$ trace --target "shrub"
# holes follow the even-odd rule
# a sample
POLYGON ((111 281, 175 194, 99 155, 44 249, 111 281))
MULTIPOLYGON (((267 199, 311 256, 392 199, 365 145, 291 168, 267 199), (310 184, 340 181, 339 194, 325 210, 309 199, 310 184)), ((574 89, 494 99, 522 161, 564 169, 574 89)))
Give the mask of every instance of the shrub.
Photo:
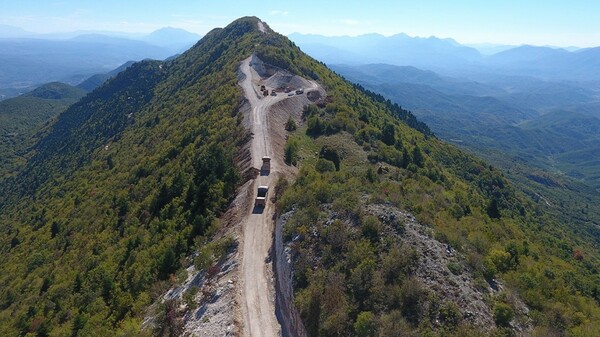
POLYGON ((298 154, 299 146, 296 140, 288 140, 284 148, 284 160, 287 165, 296 165, 298 160, 298 154))
POLYGON ((158 315, 156 319, 155 335, 162 336, 179 336, 183 331, 183 322, 180 316, 181 314, 178 309, 180 305, 179 300, 175 299, 168 299, 162 304, 158 315))
POLYGON ((505 272, 512 268, 514 265, 512 257, 508 252, 501 250, 496 249, 492 249, 490 252, 488 257, 494 265, 497 271, 501 272, 505 272))
POLYGON ((315 166, 315 168, 319 173, 332 172, 336 170, 335 164, 331 161, 323 158, 320 158, 317 162, 315 166))
POLYGON ((457 305, 453 302, 445 302, 441 307, 439 311, 439 317, 442 322, 446 325, 453 327, 457 326, 461 319, 461 314, 457 305))
POLYGON ((494 308, 494 319, 497 325, 503 327, 508 327, 510 323, 514 316, 514 312, 512 308, 507 304, 503 303, 497 303, 494 308))
POLYGON ((354 324, 354 328, 357 337, 370 337, 376 335, 376 325, 375 318, 372 312, 368 311, 364 311, 359 313, 356 320, 354 324))
POLYGON ((393 124, 385 124, 382 130, 381 139, 386 145, 391 145, 395 144, 396 141, 395 136, 395 128, 393 124))
POLYGON ((322 121, 319 117, 315 116, 308 117, 306 134, 311 136, 316 137, 320 135, 325 132, 326 128, 327 127, 326 122, 322 121))
POLYGON ((194 310, 197 308, 197 304, 195 300, 195 298, 199 290, 200 289, 196 286, 191 286, 183 295, 183 299, 185 303, 188 310, 194 310))
POLYGON ((456 263, 452 262, 448 263, 448 269, 455 275, 459 275, 462 273, 462 269, 460 265, 456 263))
POLYGON ((382 225, 378 218, 371 216, 366 216, 362 221, 362 232, 363 236, 370 240, 374 244, 379 240, 380 232, 383 230, 382 225))
POLYGON ((319 156, 321 158, 326 159, 332 162, 335 166, 336 171, 340 171, 340 165, 341 159, 339 154, 336 149, 329 146, 323 146, 321 149, 319 156))
POLYGON ((297 125, 295 121, 293 120, 291 116, 290 115, 285 125, 285 130, 288 131, 293 131, 297 129, 297 125))

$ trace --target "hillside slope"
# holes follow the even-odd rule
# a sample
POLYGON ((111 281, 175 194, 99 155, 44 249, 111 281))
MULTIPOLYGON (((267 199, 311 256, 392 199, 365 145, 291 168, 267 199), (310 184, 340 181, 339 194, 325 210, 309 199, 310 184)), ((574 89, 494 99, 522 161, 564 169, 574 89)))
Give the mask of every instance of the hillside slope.
POLYGON ((221 226, 219 218, 249 174, 239 169, 248 166, 248 153, 244 150, 250 139, 240 108, 247 103, 239 84, 239 63, 253 54, 269 65, 320 83, 328 97, 305 107, 303 116, 292 116, 278 127, 290 131, 283 155, 286 164, 301 166, 296 179, 281 179, 272 191, 280 218, 288 217, 281 230, 290 255, 296 306, 308 335, 395 335, 411 332, 434 335, 508 335, 522 331, 542 335, 567 332, 583 334, 599 329, 599 253, 589 240, 546 215, 510 185, 498 170, 438 139, 409 112, 375 94, 348 83, 255 18, 241 18, 223 29, 214 29, 188 51, 170 62, 146 61, 135 64, 63 112, 34 148, 24 169, 0 186, 7 194, 0 196, 0 328, 8 336, 31 334, 60 336, 180 334, 181 313, 187 318, 196 304, 194 294, 189 294, 185 303, 160 301, 165 290, 184 281, 188 275, 182 268, 194 264, 210 275, 223 254, 236 248, 235 239, 208 243, 221 226), (159 302, 153 331, 141 330, 141 321, 150 303, 159 302), (419 272, 428 265, 436 268, 430 273, 419 272), (477 293, 477 301, 464 300, 477 293))
POLYGON ((35 144, 35 132, 46 123, 84 96, 84 91, 66 84, 54 82, 42 86, 29 93, 10 99, 0 101, 0 180, 6 176, 13 174, 16 170, 25 160, 24 156, 28 148, 35 144))
POLYGON ((141 316, 147 307, 175 277, 184 257, 191 252, 195 239, 217 224, 216 219, 232 196, 240 176, 234 164, 247 137, 238 111, 243 97, 237 85, 237 68, 239 61, 251 54, 258 37, 243 19, 224 29, 216 29, 190 50, 171 62, 146 61, 137 63, 62 113, 33 151, 31 159, 19 174, 2 185, 3 195, 0 201, 2 237, 0 326, 6 336, 15 336, 29 332, 60 335, 108 335, 133 329, 139 333, 141 316))

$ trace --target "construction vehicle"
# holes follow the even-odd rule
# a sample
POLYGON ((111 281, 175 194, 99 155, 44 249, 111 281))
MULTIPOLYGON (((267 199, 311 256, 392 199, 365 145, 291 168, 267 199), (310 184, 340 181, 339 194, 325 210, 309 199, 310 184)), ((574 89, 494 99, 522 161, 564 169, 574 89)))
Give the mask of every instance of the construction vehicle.
POLYGON ((262 207, 262 208, 266 207, 266 203, 269 187, 267 186, 259 186, 258 189, 257 196, 255 200, 255 207, 262 207))
POLYGON ((298 95, 300 95, 304 93, 304 90, 303 89, 299 89, 294 92, 298 95))
POLYGON ((270 171, 270 164, 271 158, 268 156, 263 156, 262 158, 261 175, 268 175, 270 171))

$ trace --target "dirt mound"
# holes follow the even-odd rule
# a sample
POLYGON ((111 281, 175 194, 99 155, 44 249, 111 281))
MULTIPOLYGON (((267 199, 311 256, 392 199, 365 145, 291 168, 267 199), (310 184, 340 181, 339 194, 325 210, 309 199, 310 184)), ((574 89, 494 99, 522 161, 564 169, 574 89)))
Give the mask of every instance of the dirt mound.
POLYGON ((283 71, 279 71, 265 80, 265 84, 270 87, 280 90, 287 88, 291 90, 303 89, 311 86, 310 82, 301 77, 283 71))
POLYGON ((279 68, 268 64, 264 62, 255 54, 253 54, 250 61, 250 65, 262 80, 261 83, 271 88, 282 91, 287 88, 291 90, 305 89, 311 87, 312 85, 309 81, 301 77, 279 68))

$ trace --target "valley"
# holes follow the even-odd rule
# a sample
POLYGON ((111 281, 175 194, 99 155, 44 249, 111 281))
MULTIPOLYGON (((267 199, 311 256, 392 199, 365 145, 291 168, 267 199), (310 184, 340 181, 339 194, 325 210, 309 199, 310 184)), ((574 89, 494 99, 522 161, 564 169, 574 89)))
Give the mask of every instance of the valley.
MULTIPOLYGON (((559 53, 533 48, 537 67, 518 71, 517 63, 531 59, 529 48, 508 51, 484 62, 478 52, 451 39, 369 36, 350 38, 324 49, 327 38, 319 38, 309 47, 335 55, 341 49, 345 59, 364 62, 374 50, 382 61, 397 57, 439 64, 438 70, 383 64, 325 65, 326 57, 315 59, 257 17, 243 17, 211 31, 181 55, 126 64, 112 72, 88 78, 79 89, 65 84, 48 84, 26 95, 1 101, 0 106, 17 106, 0 116, 8 133, 22 132, 25 138, 15 153, 0 157, 5 178, 0 178, 0 329, 5 336, 421 336, 593 336, 600 327, 600 238, 596 202, 597 89, 585 71, 575 71, 571 62, 577 59, 582 70, 595 69, 594 49, 559 53), (496 68, 506 76, 476 70, 496 68), (54 109, 40 109, 51 99, 54 109), (555 75, 547 69, 561 66, 555 75)), ((168 44, 170 39, 159 34, 153 38, 168 44)))

